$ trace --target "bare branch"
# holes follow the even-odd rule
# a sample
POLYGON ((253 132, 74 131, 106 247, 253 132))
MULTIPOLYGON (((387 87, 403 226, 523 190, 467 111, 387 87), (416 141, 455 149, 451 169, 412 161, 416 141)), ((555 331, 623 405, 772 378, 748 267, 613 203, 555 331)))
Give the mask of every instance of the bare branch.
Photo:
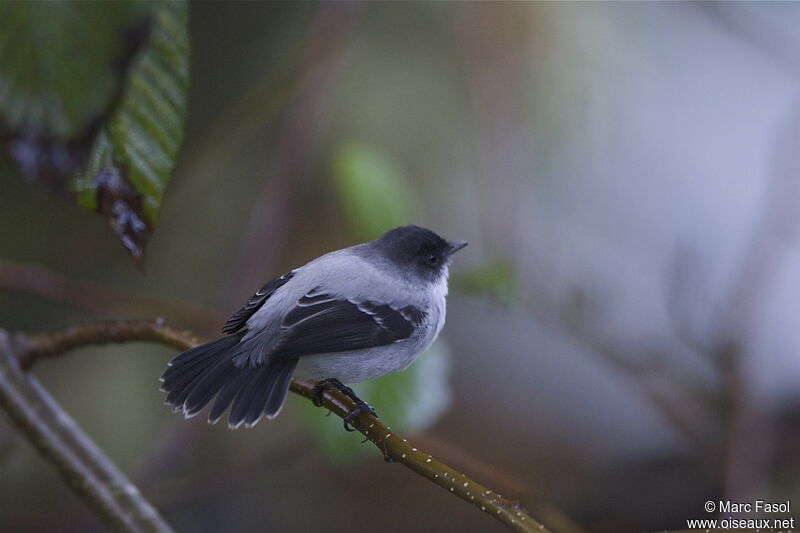
POLYGON ((141 320, 96 322, 72 326, 56 333, 18 337, 20 366, 27 370, 39 359, 58 356, 65 352, 82 346, 133 341, 148 341, 162 343, 180 350, 184 350, 201 343, 192 333, 180 330, 166 324, 163 319, 158 318, 151 320, 141 320))
MULTIPOLYGON (((349 424, 377 446, 382 453, 497 519, 515 532, 548 532, 545 526, 532 518, 519 503, 507 499, 413 446, 373 416, 362 412, 349 424)), ((162 343, 184 351, 200 343, 191 333, 174 329, 158 319, 149 321, 104 322, 75 326, 54 334, 28 337, 19 336, 17 342, 20 360, 28 367, 42 358, 56 356, 66 351, 80 346, 129 341, 146 341, 162 343)), ((321 405, 343 419, 355 406, 354 401, 338 390, 328 387, 322 392, 321 405)), ((307 398, 312 398, 315 383, 294 379, 289 390, 307 398)))
POLYGON ((179 318, 187 323, 195 324, 205 330, 215 332, 222 318, 197 305, 142 294, 99 285, 74 278, 39 265, 22 263, 0 258, 0 291, 11 291, 32 294, 67 304, 81 310, 107 313, 111 311, 137 311, 149 316, 157 313, 179 318))
POLYGON ((710 327, 694 312, 699 306, 699 302, 709 301, 710 297, 706 288, 707 284, 698 274, 697 269, 699 262, 696 251, 686 243, 677 245, 669 260, 665 274, 665 306, 676 338, 682 342, 696 354, 707 354, 713 350, 713 337, 710 327))
POLYGON ((796 103, 779 135, 772 171, 767 180, 765 194, 756 223, 744 247, 737 273, 721 308, 717 330, 717 358, 724 383, 723 398, 729 411, 729 427, 725 481, 725 496, 732 501, 748 501, 759 488, 766 485, 766 466, 771 459, 774 435, 764 394, 754 383, 753 376, 761 364, 751 345, 769 295, 791 244, 795 244, 800 226, 800 214, 796 207, 800 194, 800 160, 797 156, 798 137, 800 133, 800 101, 796 103))
POLYGON ((46 391, 34 377, 24 372, 17 358, 17 348, 25 343, 20 343, 0 329, 0 408, 7 412, 12 422, 36 449, 42 457, 53 465, 70 488, 92 509, 105 525, 116 531, 135 532, 168 532, 173 531, 156 510, 127 478, 105 455, 46 391))

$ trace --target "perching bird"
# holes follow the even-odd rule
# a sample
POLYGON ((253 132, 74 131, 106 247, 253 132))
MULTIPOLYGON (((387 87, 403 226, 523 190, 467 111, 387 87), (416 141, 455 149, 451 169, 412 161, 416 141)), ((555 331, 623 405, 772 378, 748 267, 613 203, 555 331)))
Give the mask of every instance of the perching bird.
MULTIPOLYGON (((189 350, 175 357, 161 377, 167 403, 188 417, 194 416, 216 397, 207 419, 214 424, 230 406, 229 427, 252 426, 264 415, 274 419, 283 406, 293 374, 309 379, 326 380, 352 394, 341 382, 354 383, 375 378, 404 369, 432 344, 444 325, 449 264, 454 253, 466 246, 467 242, 448 242, 429 230, 416 226, 403 226, 389 231, 376 240, 328 253, 267 283, 249 299, 246 305, 230 317, 222 329, 227 336, 189 350)), ((360 412, 375 412, 353 395, 359 406, 344 419, 346 423, 360 412)))

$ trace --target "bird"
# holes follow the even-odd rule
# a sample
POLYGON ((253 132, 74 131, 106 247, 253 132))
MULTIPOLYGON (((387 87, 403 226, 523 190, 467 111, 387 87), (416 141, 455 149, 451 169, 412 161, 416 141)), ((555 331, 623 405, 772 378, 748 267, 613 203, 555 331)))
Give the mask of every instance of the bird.
POLYGON ((344 419, 345 428, 362 411, 378 416, 369 405, 358 398, 346 384, 362 382, 405 369, 433 343, 445 324, 449 269, 453 255, 468 244, 464 241, 449 242, 427 228, 409 225, 391 229, 375 240, 327 253, 266 283, 222 327, 224 336, 174 356, 161 376, 161 390, 167 394, 165 403, 188 418, 196 415, 214 399, 208 415, 208 423, 216 423, 230 407, 228 423, 229 428, 252 427, 263 417, 274 419, 282 409, 293 376, 318 381, 317 393, 325 383, 339 388, 357 403, 344 419))

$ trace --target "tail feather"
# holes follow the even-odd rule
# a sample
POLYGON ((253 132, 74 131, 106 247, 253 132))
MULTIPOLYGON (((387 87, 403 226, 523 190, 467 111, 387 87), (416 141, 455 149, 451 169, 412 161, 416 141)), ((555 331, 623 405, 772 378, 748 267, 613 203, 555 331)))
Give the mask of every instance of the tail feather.
POLYGON ((234 337, 223 337, 214 341, 197 346, 174 357, 168 364, 169 368, 164 372, 167 374, 174 368, 196 363, 204 357, 202 356, 212 357, 216 354, 215 349, 218 345, 231 343, 234 337))
POLYGON ((274 370, 274 377, 269 392, 263 412, 270 419, 274 418, 278 415, 284 404, 288 391, 293 373, 297 363, 297 359, 293 359, 274 370))
POLYGON ((209 415, 209 422, 215 424, 232 403, 229 425, 234 428, 242 424, 253 426, 264 413, 271 418, 277 415, 283 405, 297 360, 279 361, 270 361, 258 366, 237 366, 234 361, 236 354, 247 349, 241 343, 243 333, 227 336, 184 352, 173 359, 161 377, 163 391, 167 392, 166 402, 189 417, 195 415, 216 397, 209 415))
POLYGON ((173 361, 170 362, 168 367, 164 372, 160 378, 162 382, 170 379, 179 374, 186 374, 186 371, 192 368, 200 368, 206 366, 214 361, 216 353, 212 351, 199 354, 192 360, 185 360, 177 364, 173 361))
POLYGON ((172 379, 165 381, 161 388, 163 391, 168 392, 166 399, 166 403, 173 406, 177 409, 181 409, 187 396, 192 392, 192 385, 198 378, 210 365, 207 365, 199 368, 187 369, 186 374, 181 375, 177 375, 172 379))
POLYGON ((243 391, 243 394, 252 394, 252 397, 243 396, 240 410, 232 410, 230 424, 235 426, 243 422, 246 427, 250 427, 259 421, 263 414, 273 419, 280 410, 287 393, 292 373, 297 363, 297 359, 279 361, 272 361, 260 369, 258 376, 253 378, 247 393, 243 391))
POLYGON ((260 378, 262 373, 268 372, 269 366, 265 365, 257 368, 251 371, 246 381, 242 386, 233 402, 229 417, 229 426, 232 428, 238 428, 243 422, 247 412, 258 396, 259 386, 264 386, 260 378))
POLYGON ((194 416, 214 397, 229 380, 229 379, 237 370, 230 358, 223 356, 217 362, 202 373, 192 384, 192 390, 186 398, 183 404, 183 410, 186 416, 194 416))
POLYGON ((253 398, 247 407, 243 417, 243 421, 246 427, 252 427, 260 418, 263 412, 270 390, 274 383, 273 375, 274 371, 274 364, 269 364, 263 366, 252 386, 255 391, 253 398))
POLYGON ((217 354, 212 352, 198 355, 197 359, 180 365, 169 366, 159 379, 166 385, 162 385, 162 390, 167 390, 163 387, 168 386, 174 390, 180 384, 186 384, 193 379, 214 362, 217 354))
POLYGON ((222 389, 217 396, 209 414, 208 421, 213 424, 217 422, 230 405, 238 393, 248 377, 251 371, 249 368, 240 368, 237 373, 222 389))
POLYGON ((170 381, 176 380, 186 376, 190 371, 201 371, 211 364, 219 357, 220 353, 234 347, 240 340, 243 335, 231 335, 208 343, 197 346, 180 354, 175 357, 168 363, 168 367, 164 372, 160 378, 164 385, 168 387, 170 381))
POLYGON ((203 344, 176 356, 169 364, 168 368, 161 376, 162 385, 161 390, 168 393, 166 403, 173 406, 178 410, 182 409, 183 403, 194 388, 194 382, 219 359, 222 354, 235 346, 241 338, 241 334, 218 339, 209 343, 203 344))

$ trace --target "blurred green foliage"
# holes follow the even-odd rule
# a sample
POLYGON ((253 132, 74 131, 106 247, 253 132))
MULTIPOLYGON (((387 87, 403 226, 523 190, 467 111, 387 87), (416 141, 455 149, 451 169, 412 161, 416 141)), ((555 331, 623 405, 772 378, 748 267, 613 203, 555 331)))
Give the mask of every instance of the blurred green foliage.
MULTIPOLYGON (((347 222, 362 240, 372 240, 393 227, 410 223, 415 219, 412 206, 416 204, 409 180, 394 161, 377 149, 365 143, 352 142, 343 146, 335 153, 333 161, 336 188, 347 222)), ((441 338, 406 370, 352 386, 358 395, 373 406, 383 421, 399 432, 421 430, 431 425, 449 405, 451 397, 450 386, 448 382, 449 360, 445 341, 441 338)), ((318 409, 309 404, 305 407, 309 423, 317 435, 321 447, 333 461, 342 462, 359 456, 371 447, 360 445, 361 440, 342 430, 341 421, 320 417, 318 409)))
MULTIPOLYGON (((450 405, 452 396, 449 380, 450 360, 446 342, 441 337, 406 370, 376 379, 352 385, 358 396, 374 407, 382 421, 401 434, 407 431, 421 430, 431 426, 450 405)), ((318 443, 325 454, 336 463, 344 463, 367 454, 378 454, 372 445, 362 445, 362 440, 356 435, 343 431, 341 419, 334 417, 321 417, 320 409, 307 402, 303 402, 307 422, 316 435, 318 443)))
POLYGON ((498 302, 504 304, 513 303, 519 293, 516 274, 508 261, 498 258, 452 277, 451 286, 455 289, 467 294, 478 296, 486 295, 498 302))
MULTIPOLYGON (((339 147, 333 158, 333 172, 336 190, 347 223, 362 240, 372 240, 393 227, 411 223, 417 219, 414 207, 419 204, 409 179, 398 165, 379 149, 365 142, 350 142, 339 147)), ((446 341, 441 338, 405 371, 355 385, 354 390, 375 408, 382 420, 400 432, 411 432, 429 427, 450 404, 451 392, 448 381, 449 363, 446 341)), ((452 285, 463 292, 475 295, 487 295, 502 303, 510 303, 516 293, 516 275, 508 262, 499 259, 453 277, 452 285)), ((321 447, 334 461, 341 462, 357 457, 370 447, 359 445, 360 440, 343 431, 340 421, 320 418, 317 409, 310 405, 305 408, 310 425, 317 434, 321 447)))
POLYGON ((81 134, 89 123, 109 108, 121 81, 113 66, 123 53, 124 42, 119 35, 131 28, 147 11, 147 4, 132 2, 99 3, 81 2, 0 2, 0 112, 6 127, 14 130, 31 129, 43 132, 60 140, 67 140, 81 134))
POLYGON ((351 142, 340 147, 335 153, 333 163, 333 172, 337 193, 349 224, 360 237, 367 240, 375 239, 391 228, 408 224, 414 219, 412 189, 408 179, 402 171, 390 158, 374 147, 364 143, 351 142))

